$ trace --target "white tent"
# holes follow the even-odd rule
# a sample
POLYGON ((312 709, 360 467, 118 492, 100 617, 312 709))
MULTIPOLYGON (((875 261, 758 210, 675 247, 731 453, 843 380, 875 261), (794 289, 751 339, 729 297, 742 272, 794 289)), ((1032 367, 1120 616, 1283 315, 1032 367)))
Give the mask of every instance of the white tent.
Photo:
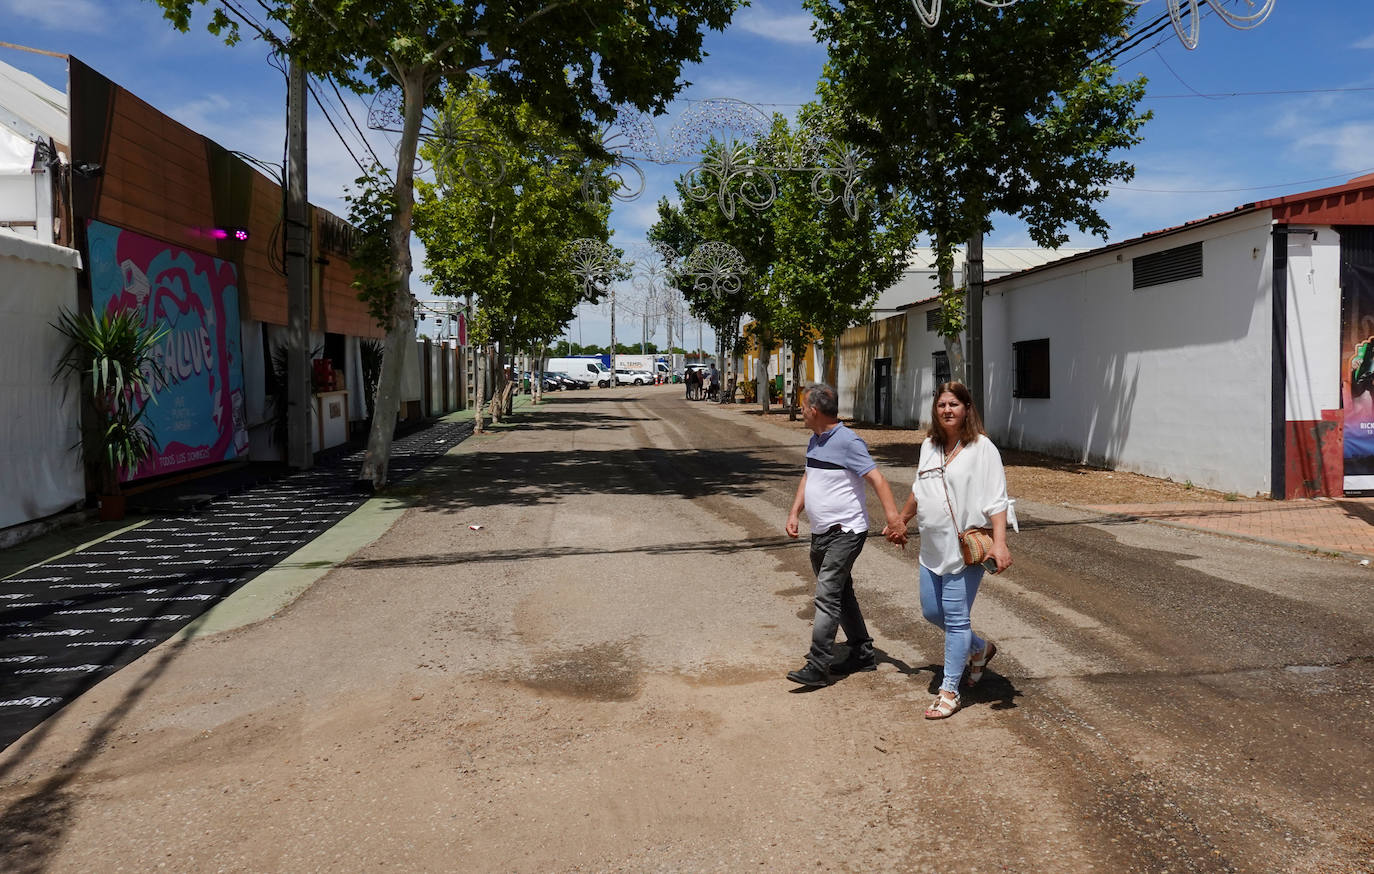
POLYGON ((53 212, 51 179, 45 158, 49 155, 49 142, 56 150, 58 159, 63 161, 70 152, 70 129, 67 95, 31 75, 0 62, 0 227, 47 242, 53 242, 53 212))

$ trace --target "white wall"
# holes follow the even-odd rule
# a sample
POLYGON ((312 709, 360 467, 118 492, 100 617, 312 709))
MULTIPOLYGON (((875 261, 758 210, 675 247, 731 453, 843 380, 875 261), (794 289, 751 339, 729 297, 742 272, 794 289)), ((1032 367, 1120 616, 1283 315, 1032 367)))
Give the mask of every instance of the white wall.
POLYGON ((1341 406, 1341 337, 1340 243, 1338 234, 1329 227, 1319 227, 1315 241, 1310 234, 1289 234, 1287 241, 1287 326, 1288 330, 1286 420, 1315 421, 1322 419, 1322 410, 1338 410, 1341 406))
POLYGON ((1165 236, 1000 283, 990 288, 985 308, 985 418, 994 439, 1005 445, 1043 451, 1113 467, 1244 494, 1270 492, 1271 255, 1270 212, 1261 211, 1165 236), (1203 240, 1204 276, 1133 291, 1131 258, 1203 240), (1050 339, 1051 398, 1013 399, 1014 341, 1050 339))
POLYGON ((81 261, 77 252, 0 230, 0 348, 5 349, 4 367, 0 369, 0 529, 57 513, 85 499, 84 472, 76 445, 80 439, 79 383, 54 381, 52 376, 66 346, 66 339, 51 327, 63 308, 74 311, 77 307, 76 276, 81 261))

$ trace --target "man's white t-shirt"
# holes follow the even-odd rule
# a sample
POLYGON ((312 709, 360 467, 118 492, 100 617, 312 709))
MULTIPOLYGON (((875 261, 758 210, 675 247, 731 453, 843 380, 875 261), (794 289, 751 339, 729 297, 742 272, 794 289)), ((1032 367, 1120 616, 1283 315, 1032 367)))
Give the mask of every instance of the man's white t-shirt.
POLYGON ((822 533, 837 525, 847 533, 866 532, 868 527, 863 476, 876 467, 863 440, 845 425, 839 423, 825 433, 811 436, 808 446, 804 506, 814 534, 822 533))

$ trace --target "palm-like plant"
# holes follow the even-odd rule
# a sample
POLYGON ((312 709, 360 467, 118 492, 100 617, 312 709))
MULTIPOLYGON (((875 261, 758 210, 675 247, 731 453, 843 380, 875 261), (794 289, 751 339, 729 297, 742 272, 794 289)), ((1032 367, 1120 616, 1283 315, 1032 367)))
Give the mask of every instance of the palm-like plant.
POLYGON ((83 393, 93 410, 91 446, 99 455, 86 457, 93 466, 102 495, 118 495, 121 472, 131 472, 158 449, 157 438, 144 419, 147 404, 137 401, 140 397, 155 401, 151 384, 165 380, 165 373, 153 353, 169 329, 147 327, 140 312, 130 310, 111 313, 90 312, 77 315, 64 310, 53 327, 71 341, 57 365, 57 377, 74 373, 83 383, 83 393))

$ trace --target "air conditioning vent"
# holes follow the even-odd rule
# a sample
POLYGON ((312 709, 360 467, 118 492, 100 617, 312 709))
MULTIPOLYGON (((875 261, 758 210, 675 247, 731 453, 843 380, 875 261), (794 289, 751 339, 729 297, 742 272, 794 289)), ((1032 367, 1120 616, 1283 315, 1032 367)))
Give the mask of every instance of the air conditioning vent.
POLYGON ((1132 260, 1133 280, 1133 289, 1140 289, 1192 278, 1203 277, 1203 258, 1202 243, 1198 242, 1135 258, 1132 260))

